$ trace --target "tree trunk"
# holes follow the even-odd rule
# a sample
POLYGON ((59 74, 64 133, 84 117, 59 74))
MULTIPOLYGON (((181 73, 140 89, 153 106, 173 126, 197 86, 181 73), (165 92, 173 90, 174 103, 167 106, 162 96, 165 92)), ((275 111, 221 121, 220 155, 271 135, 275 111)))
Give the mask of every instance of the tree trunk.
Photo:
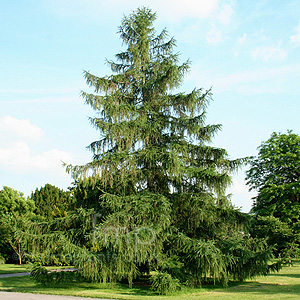
POLYGON ((18 253, 17 253, 20 266, 22 263, 22 251, 21 246, 22 245, 18 244, 18 253))

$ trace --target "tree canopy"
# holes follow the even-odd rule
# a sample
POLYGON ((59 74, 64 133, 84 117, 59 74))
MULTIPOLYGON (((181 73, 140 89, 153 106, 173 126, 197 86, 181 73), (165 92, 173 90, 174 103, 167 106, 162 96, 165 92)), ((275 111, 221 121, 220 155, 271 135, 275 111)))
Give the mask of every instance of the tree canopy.
POLYGON ((45 186, 40 188, 41 189, 36 188, 36 189, 31 195, 31 200, 34 201, 36 208, 36 214, 45 218, 49 220, 60 216, 64 216, 69 209, 70 211, 70 206, 72 203, 72 199, 70 193, 50 184, 46 184, 45 186))
POLYGON ((267 216, 273 216, 277 217, 282 221, 292 224, 300 221, 300 203, 299 199, 300 193, 300 136, 289 130, 286 134, 273 132, 269 139, 261 144, 258 148, 258 156, 253 159, 250 164, 250 168, 247 173, 247 183, 252 189, 257 191, 257 195, 254 199, 252 211, 258 215, 267 216))
POLYGON ((5 185, 1 191, 0 189, 0 214, 13 214, 18 215, 23 214, 27 212, 33 212, 35 208, 35 206, 34 202, 30 200, 25 198, 23 193, 6 186, 5 185))
POLYGON ((17 231, 26 229, 25 226, 26 220, 32 217, 33 213, 35 209, 35 205, 33 201, 24 197, 23 193, 6 186, 5 185, 1 191, 0 189, 0 250, 7 258, 8 254, 11 254, 11 249, 15 253, 20 264, 22 263, 23 249, 24 244, 21 238, 18 236, 17 231))

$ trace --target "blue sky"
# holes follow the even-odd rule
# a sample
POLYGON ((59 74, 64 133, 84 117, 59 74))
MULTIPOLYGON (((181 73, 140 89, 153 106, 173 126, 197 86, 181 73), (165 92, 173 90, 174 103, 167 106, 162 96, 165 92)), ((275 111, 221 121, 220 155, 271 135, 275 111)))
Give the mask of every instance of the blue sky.
MULTIPOLYGON (((181 61, 192 60, 191 70, 180 90, 188 92, 195 87, 212 88, 214 100, 208 108, 207 124, 223 124, 223 128, 214 141, 214 145, 226 148, 231 158, 243 157, 257 154, 256 148, 274 132, 284 132, 289 128, 299 135, 300 131, 299 115, 300 109, 300 2, 276 0, 255 1, 195 0, 154 0, 150 1, 124 0, 12 0, 0 1, 0 187, 9 186, 30 195, 31 191, 50 183, 65 189, 73 182, 61 166, 61 161, 74 164, 84 164, 92 158, 86 147, 99 136, 88 122, 88 116, 95 115, 79 96, 81 90, 86 89, 82 74, 85 69, 101 77, 111 72, 105 64, 105 58, 112 59, 122 48, 117 30, 123 16, 141 6, 147 6, 157 12, 156 28, 158 32, 165 27, 177 41, 177 51, 181 53, 181 61)), ((233 179, 234 184, 228 192, 233 194, 232 199, 235 205, 248 212, 251 207, 253 193, 249 193, 243 179, 245 170, 243 168, 233 179)))

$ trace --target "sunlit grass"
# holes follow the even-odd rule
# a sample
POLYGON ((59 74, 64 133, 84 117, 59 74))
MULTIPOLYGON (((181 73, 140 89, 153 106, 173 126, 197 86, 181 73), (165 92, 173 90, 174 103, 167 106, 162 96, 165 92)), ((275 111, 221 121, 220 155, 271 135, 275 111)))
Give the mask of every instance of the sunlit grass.
POLYGON ((28 272, 29 270, 27 265, 23 265, 7 264, 1 264, 0 267, 0 274, 17 273, 28 272))
POLYGON ((146 285, 134 285, 133 289, 129 289, 126 284, 105 285, 97 283, 77 283, 70 285, 55 287, 56 288, 47 287, 37 284, 27 276, 25 277, 6 278, 0 279, 0 290, 19 292, 44 293, 50 294, 69 295, 85 297, 92 297, 112 299, 130 299, 134 300, 151 299, 156 300, 161 299, 182 300, 197 299, 201 300, 216 299, 224 300, 235 299, 268 299, 272 300, 293 299, 300 299, 300 262, 298 261, 291 267, 285 267, 277 274, 273 274, 265 277, 261 277, 247 281, 241 284, 231 283, 228 288, 224 288, 212 286, 206 286, 196 289, 184 289, 171 296, 158 296, 146 285))

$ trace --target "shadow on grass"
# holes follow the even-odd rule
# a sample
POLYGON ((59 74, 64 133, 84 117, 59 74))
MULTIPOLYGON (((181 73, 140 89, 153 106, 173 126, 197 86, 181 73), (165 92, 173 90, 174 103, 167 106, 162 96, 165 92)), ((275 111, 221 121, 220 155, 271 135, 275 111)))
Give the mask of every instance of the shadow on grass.
POLYGON ((0 266, 0 274, 20 273, 24 272, 28 272, 29 270, 28 265, 19 265, 9 264, 5 264, 0 266))
MULTIPOLYGON (((107 292, 107 296, 112 293, 116 295, 139 296, 159 296, 155 292, 151 290, 149 286, 144 284, 138 283, 134 284, 132 289, 128 288, 128 284, 122 283, 111 284, 91 283, 85 282, 75 283, 71 285, 60 285, 56 287, 44 287, 40 284, 35 283, 29 276, 24 277, 4 278, 0 280, 0 290, 4 291, 19 292, 26 292, 55 294, 56 289, 60 290, 59 294, 66 292, 66 295, 79 295, 84 291, 89 291, 86 296, 88 296, 89 292, 95 297, 97 296, 97 291, 107 292)), ((254 281, 250 282, 230 282, 228 287, 224 288, 220 285, 203 285, 202 288, 195 288, 191 289, 185 288, 173 295, 183 295, 187 296, 191 293, 214 292, 219 293, 232 294, 233 299, 239 299, 241 294, 248 295, 257 295, 257 298, 264 295, 276 295, 280 294, 284 295, 300 295, 300 282, 296 284, 290 283, 269 283, 254 281)), ((276 276, 300 278, 300 274, 275 274, 276 276)), ((172 296, 165 298, 167 299, 172 298, 172 296)))
POLYGON ((17 292, 51 294, 55 294, 59 290, 59 294, 64 291, 66 291, 66 295, 77 295, 85 291, 92 293, 99 291, 102 291, 108 294, 113 293, 113 294, 139 296, 148 296, 157 295, 147 286, 138 284, 134 284, 132 289, 128 288, 128 284, 117 283, 111 284, 113 283, 106 284, 100 283, 78 282, 70 284, 61 284, 53 286, 46 287, 39 283, 33 282, 35 281, 28 276, 27 276, 20 278, 22 277, 2 278, 0 280, 0 290, 2 291, 17 292))
POLYGON ((286 277, 295 278, 299 278, 300 280, 300 274, 272 274, 272 276, 286 277))
POLYGON ((270 295, 275 294, 291 294, 300 295, 300 282, 299 284, 286 284, 274 283, 252 282, 244 282, 246 283, 241 283, 235 287, 231 287, 227 289, 224 289, 223 292, 234 293, 247 293, 249 294, 254 293, 270 295))

